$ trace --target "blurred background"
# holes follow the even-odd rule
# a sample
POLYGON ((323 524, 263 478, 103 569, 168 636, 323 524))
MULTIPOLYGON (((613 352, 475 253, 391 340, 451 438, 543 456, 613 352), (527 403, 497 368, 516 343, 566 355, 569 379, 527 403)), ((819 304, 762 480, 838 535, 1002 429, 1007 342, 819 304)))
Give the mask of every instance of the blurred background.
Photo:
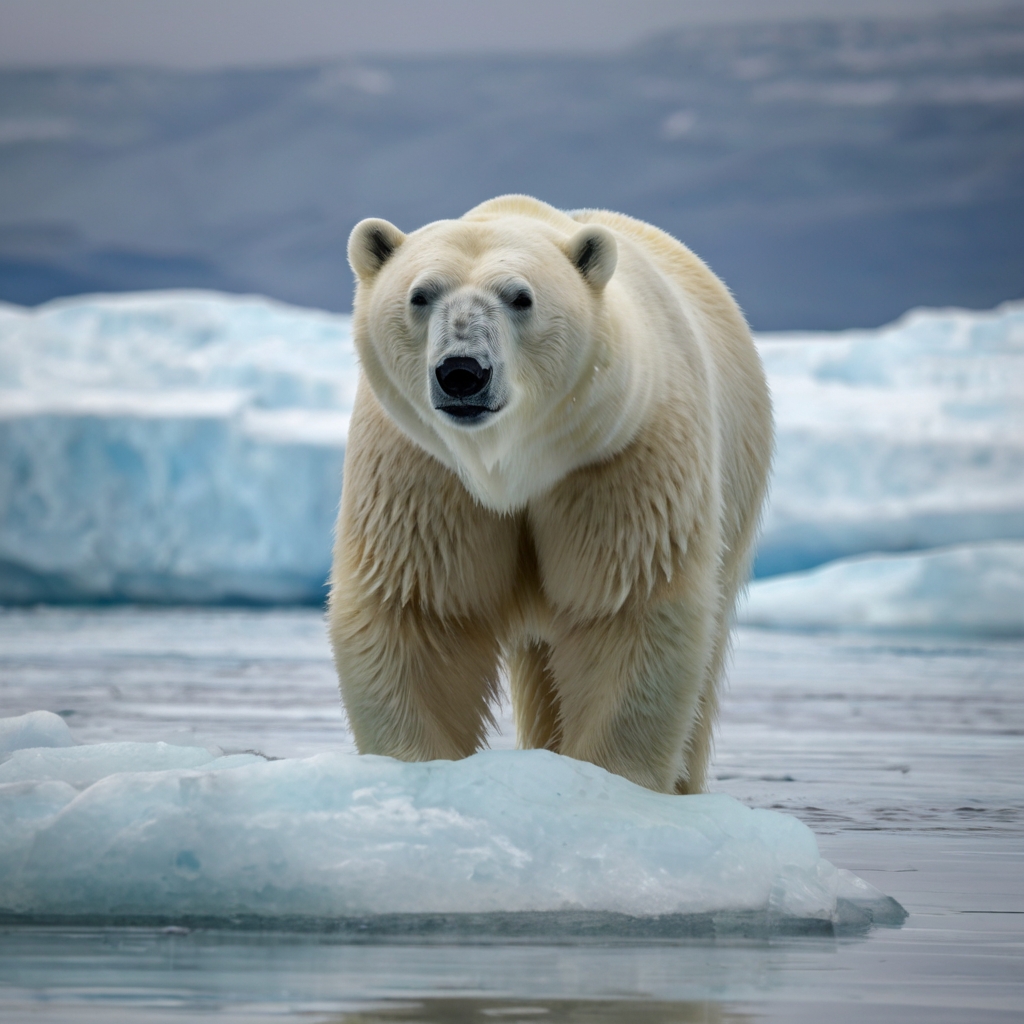
MULTIPOLYGON (((1024 306, 1001 305, 1024 295, 1024 2, 991 5, 980 0, 573 0, 495 4, 456 0, 291 0, 0 0, 0 568, 0 600, 321 601, 356 368, 347 326, 353 285, 344 255, 348 231, 362 216, 384 216, 408 231, 504 192, 527 192, 563 208, 608 207, 654 223, 685 241, 729 284, 758 335, 777 401, 780 431, 774 496, 756 568, 760 576, 799 572, 855 556, 970 546, 975 581, 977 545, 1013 542, 984 564, 1024 558, 1024 306), (920 306, 961 311, 899 317, 920 306)), ((1013 607, 1018 591, 1002 587, 991 600, 1013 607)))
POLYGON ((461 213, 494 194, 526 191, 562 208, 607 207, 647 220, 686 240, 733 288, 756 330, 877 327, 919 304, 986 308, 1024 293, 1024 5, 992 7, 980 0, 746 0, 709 5, 679 0, 477 3, 466 0, 388 0, 371 4, 326 0, 3 0, 0 10, 0 298, 27 305, 74 293, 188 286, 257 293, 327 310, 348 311, 352 292, 343 243, 352 224, 371 213, 407 229, 461 213))

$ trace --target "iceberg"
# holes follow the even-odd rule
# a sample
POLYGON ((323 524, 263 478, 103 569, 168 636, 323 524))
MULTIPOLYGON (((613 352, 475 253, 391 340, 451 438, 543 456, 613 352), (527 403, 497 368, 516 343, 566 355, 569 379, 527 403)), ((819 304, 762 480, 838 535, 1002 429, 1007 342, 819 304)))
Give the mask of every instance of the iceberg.
MULTIPOLYGON (((349 317, 293 307, 266 299, 205 292, 155 292, 58 300, 33 309, 0 304, 0 602, 93 601, 320 603, 323 599, 348 426, 358 373, 349 317)), ((1024 302, 985 312, 918 310, 884 329, 827 334, 763 335, 757 339, 774 397, 778 424, 774 480, 756 563, 757 576, 774 576, 869 552, 899 552, 986 541, 1024 539, 1024 302)))
POLYGON ((742 624, 770 628, 813 629, 862 629, 992 636, 1024 636, 1024 542, 991 542, 892 556, 872 555, 838 560, 813 570, 755 581, 737 608, 737 619, 742 624))
POLYGON ((767 576, 807 569, 832 560, 870 552, 897 552, 981 541, 1024 539, 1024 304, 1017 301, 985 313, 956 310, 916 310, 881 330, 760 336, 759 347, 772 391, 777 423, 777 445, 770 502, 758 548, 755 575, 767 576))
POLYGON ((0 721, 0 736, 22 736, 30 744, 41 730, 53 743, 8 750, 0 761, 0 919, 10 922, 214 922, 233 926, 330 928, 358 935, 417 935, 465 931, 512 934, 716 934, 776 930, 825 932, 903 921, 903 908, 855 876, 821 859, 812 831, 790 815, 748 808, 726 795, 675 796, 653 793, 592 765, 545 751, 487 751, 457 762, 405 763, 388 758, 339 753, 272 761, 252 753, 225 755, 197 747, 118 742, 66 746, 67 728, 57 716, 34 712, 37 733, 0 721))
POLYGON ((262 298, 174 292, 56 301, 33 311, 0 306, 0 602, 92 600, 322 602, 356 375, 348 318, 288 307, 262 298))

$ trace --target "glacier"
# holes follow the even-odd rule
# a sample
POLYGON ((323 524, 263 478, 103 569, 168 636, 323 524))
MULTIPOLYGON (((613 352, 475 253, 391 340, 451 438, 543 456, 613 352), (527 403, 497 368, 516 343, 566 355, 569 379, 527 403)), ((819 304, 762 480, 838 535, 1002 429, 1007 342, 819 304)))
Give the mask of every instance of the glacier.
POLYGON ((456 762, 406 763, 383 757, 328 752, 301 759, 267 760, 253 753, 225 755, 199 747, 135 742, 76 744, 62 718, 46 711, 0 722, 8 746, 0 761, 0 920, 108 923, 202 921, 263 927, 335 927, 364 933, 419 934, 438 928, 522 929, 654 929, 654 933, 817 931, 903 922, 903 908, 860 879, 822 859, 812 832, 797 819, 774 811, 751 809, 725 795, 678 796, 653 793, 594 766, 545 751, 487 751, 456 762))
MULTIPOLYGON (((358 371, 348 317, 289 306, 256 296, 241 297, 209 292, 153 292, 57 300, 32 309, 0 304, 0 603, 91 601, 319 603, 323 600, 347 434, 358 371)), ((842 558, 1024 539, 1024 302, 987 311, 917 310, 881 330, 758 336, 776 407, 778 436, 773 485, 754 570, 760 578, 802 572, 842 558)))

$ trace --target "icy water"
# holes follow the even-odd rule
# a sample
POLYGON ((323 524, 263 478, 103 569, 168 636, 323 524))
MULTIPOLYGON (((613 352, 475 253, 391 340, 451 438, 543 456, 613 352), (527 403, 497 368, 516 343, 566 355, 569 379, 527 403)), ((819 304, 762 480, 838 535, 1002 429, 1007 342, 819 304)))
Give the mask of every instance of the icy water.
MULTIPOLYGON (((847 939, 808 938, 742 942, 352 943, 325 936, 144 929, 0 929, 0 1021, 253 1021, 273 1019, 319 1022, 635 1021, 640 1022, 1006 1022, 1024 1019, 1024 642, 739 631, 711 785, 750 804, 794 813, 816 830, 823 855, 897 898, 911 914, 904 926, 847 939)), ((0 611, 0 716, 44 708, 63 715, 81 742, 127 739, 196 743, 287 757, 350 748, 319 613, 309 611, 165 610, 114 608, 0 611)), ((513 746, 506 710, 491 746, 513 746)))

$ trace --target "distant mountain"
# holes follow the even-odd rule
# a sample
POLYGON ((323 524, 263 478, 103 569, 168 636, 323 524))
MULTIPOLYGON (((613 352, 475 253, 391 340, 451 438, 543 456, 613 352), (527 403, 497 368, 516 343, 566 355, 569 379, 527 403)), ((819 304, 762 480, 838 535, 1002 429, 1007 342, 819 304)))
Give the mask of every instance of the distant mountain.
POLYGON ((407 230, 463 211, 494 194, 521 190, 563 207, 605 206, 651 221, 685 240, 725 278, 759 330, 881 325, 914 304, 987 307, 1024 293, 1024 12, 1019 10, 912 20, 817 21, 691 29, 655 38, 643 47, 605 56, 386 58, 274 70, 186 73, 141 69, 11 71, 0 73, 0 298, 29 305, 62 294, 187 286, 258 292, 305 305, 345 311, 352 293, 344 246, 351 226, 364 215, 385 216, 407 230))

